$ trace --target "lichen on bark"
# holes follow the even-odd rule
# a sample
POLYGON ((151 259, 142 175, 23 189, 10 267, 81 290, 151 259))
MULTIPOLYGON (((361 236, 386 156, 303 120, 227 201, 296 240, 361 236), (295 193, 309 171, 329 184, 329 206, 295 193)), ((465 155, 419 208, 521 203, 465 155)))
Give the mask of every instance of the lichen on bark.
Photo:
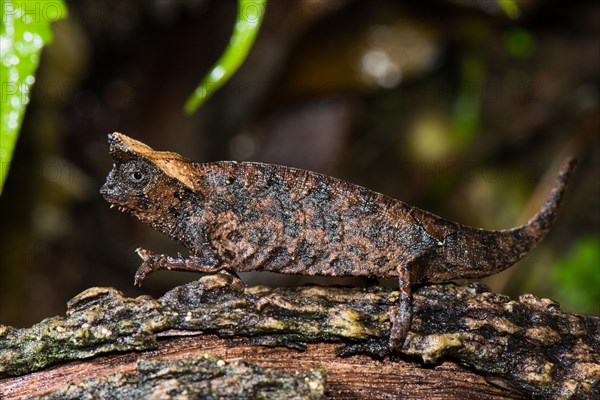
POLYGON ((36 397, 37 400, 76 400, 89 398, 114 399, 189 399, 198 398, 228 400, 244 398, 272 400, 279 399, 317 400, 322 398, 325 392, 324 372, 319 370, 291 372, 259 367, 246 362, 236 362, 228 363, 214 356, 204 354, 188 359, 166 360, 150 360, 142 359, 137 362, 137 371, 112 374, 68 385, 47 395, 36 397))
MULTIPOLYGON (((399 292, 381 287, 351 288, 309 286, 290 288, 245 287, 241 281, 229 274, 206 275, 197 281, 174 288, 158 300, 149 297, 127 298, 115 289, 97 288, 88 289, 69 302, 66 316, 47 319, 28 329, 0 327, 0 377, 24 374, 63 361, 93 357, 98 354, 156 348, 159 338, 172 335, 213 333, 223 337, 248 337, 258 344, 303 348, 307 343, 331 342, 344 344, 338 351, 341 356, 367 352, 375 357, 397 357, 388 350, 389 325, 388 310, 397 300, 399 292)), ((552 398, 573 398, 600 397, 600 317, 563 313, 554 301, 523 294, 516 302, 505 296, 492 293, 482 285, 437 284, 417 288, 414 293, 414 315, 411 329, 401 353, 419 358, 427 365, 452 359, 491 379, 504 380, 530 396, 552 398)))

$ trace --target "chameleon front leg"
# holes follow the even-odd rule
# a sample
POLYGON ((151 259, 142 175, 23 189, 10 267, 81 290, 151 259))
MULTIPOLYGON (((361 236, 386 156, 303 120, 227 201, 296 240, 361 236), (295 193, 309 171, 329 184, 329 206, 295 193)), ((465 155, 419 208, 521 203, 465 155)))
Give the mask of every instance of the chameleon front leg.
POLYGON ((398 301, 397 306, 390 307, 390 320, 392 325, 390 334, 389 343, 390 350, 394 351, 399 350, 403 347, 405 339, 411 326, 412 316, 412 303, 411 276, 408 263, 402 263, 398 269, 399 277, 399 291, 400 295, 398 301))
POLYGON ((136 272, 134 281, 135 285, 140 286, 143 280, 152 272, 162 269, 213 273, 219 271, 219 261, 217 257, 211 254, 193 255, 186 258, 179 254, 175 257, 162 254, 158 254, 142 248, 137 248, 136 253, 142 258, 143 262, 136 272))

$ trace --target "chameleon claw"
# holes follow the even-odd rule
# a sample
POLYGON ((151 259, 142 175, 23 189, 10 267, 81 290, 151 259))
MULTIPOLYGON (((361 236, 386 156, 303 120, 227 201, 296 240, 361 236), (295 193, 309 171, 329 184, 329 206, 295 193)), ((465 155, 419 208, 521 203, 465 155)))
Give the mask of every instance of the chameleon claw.
POLYGON ((138 269, 136 272, 134 279, 134 285, 137 286, 141 287, 142 282, 153 270, 152 268, 147 265, 149 264, 143 263, 138 269))
POLYGON ((401 334, 398 329, 398 324, 397 322, 399 318, 399 311, 397 306, 391 306, 389 310, 389 314, 391 325, 390 335, 388 345, 391 351, 394 352, 398 350, 401 346, 400 345, 401 334))
POLYGON ((134 279, 134 284, 137 286, 141 286, 142 281, 151 273, 160 268, 160 262, 158 262, 160 255, 140 247, 135 250, 138 255, 143 261, 142 265, 137 269, 134 279))
POLYGON ((135 249, 135 253, 137 253, 140 258, 144 261, 146 261, 150 258, 151 252, 141 247, 139 247, 135 249))
POLYGON ((388 344, 390 351, 395 352, 402 350, 406 343, 407 337, 411 322, 411 318, 410 309, 406 305, 401 303, 399 306, 391 306, 389 310, 389 314, 391 325, 390 335, 388 344))

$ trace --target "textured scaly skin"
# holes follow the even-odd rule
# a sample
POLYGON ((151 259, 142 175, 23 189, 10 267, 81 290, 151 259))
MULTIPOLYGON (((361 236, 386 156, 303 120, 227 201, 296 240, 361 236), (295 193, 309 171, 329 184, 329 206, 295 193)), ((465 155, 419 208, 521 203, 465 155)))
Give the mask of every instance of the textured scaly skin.
POLYGON ((239 272, 260 270, 301 275, 399 277, 400 297, 398 306, 391 309, 392 331, 390 342, 392 349, 401 347, 411 322, 411 284, 419 282, 435 282, 488 276, 511 266, 527 254, 545 235, 554 221, 575 162, 572 158, 563 165, 550 196, 540 211, 524 225, 509 230, 493 231, 478 229, 455 223, 387 196, 335 178, 299 169, 259 163, 218 162, 214 163, 195 163, 175 153, 155 151, 144 144, 119 133, 109 134, 110 153, 115 163, 101 192, 110 203, 128 212, 187 247, 191 253, 190 257, 159 255, 143 249, 137 249, 144 262, 136 274, 137 285, 151 272, 158 269, 172 269, 211 272, 226 270, 239 272))

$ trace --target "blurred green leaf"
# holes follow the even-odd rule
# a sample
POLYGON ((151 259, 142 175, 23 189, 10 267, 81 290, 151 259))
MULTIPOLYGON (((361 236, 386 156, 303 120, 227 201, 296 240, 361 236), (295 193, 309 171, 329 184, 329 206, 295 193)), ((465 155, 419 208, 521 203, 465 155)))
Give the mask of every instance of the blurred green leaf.
POLYGON ((68 13, 63 0, 14 1, 10 0, 2 0, 0 8, 0 152, 0 195, 6 177, 26 107, 29 101, 29 94, 32 86, 35 81, 35 72, 39 63, 39 57, 42 47, 52 41, 52 33, 50 27, 50 23, 64 18, 68 13))
POLYGON ((184 109, 187 114, 191 114, 216 91, 226 83, 237 70, 246 58, 260 27, 264 15, 266 4, 266 0, 238 0, 238 11, 235 26, 227 48, 223 54, 195 91, 187 100, 184 109))
POLYGON ((535 49, 535 42, 534 38, 527 30, 520 28, 511 28, 504 35, 504 42, 505 46, 512 56, 520 58, 526 58, 532 55, 535 49))
POLYGON ((564 309, 574 311, 580 313, 587 313, 600 314, 600 236, 597 235, 584 238, 576 242, 569 253, 566 254, 564 258, 555 264, 553 278, 557 294, 560 299, 564 309))
POLYGON ((461 145, 465 145, 471 142, 479 131, 481 124, 480 116, 482 103, 482 97, 485 87, 485 67, 480 57, 470 54, 466 54, 462 56, 461 65, 461 87, 454 105, 453 116, 453 127, 455 136, 461 145))
POLYGON ((504 12, 509 18, 514 19, 518 18, 520 16, 521 12, 515 0, 498 0, 498 2, 501 8, 504 12))

